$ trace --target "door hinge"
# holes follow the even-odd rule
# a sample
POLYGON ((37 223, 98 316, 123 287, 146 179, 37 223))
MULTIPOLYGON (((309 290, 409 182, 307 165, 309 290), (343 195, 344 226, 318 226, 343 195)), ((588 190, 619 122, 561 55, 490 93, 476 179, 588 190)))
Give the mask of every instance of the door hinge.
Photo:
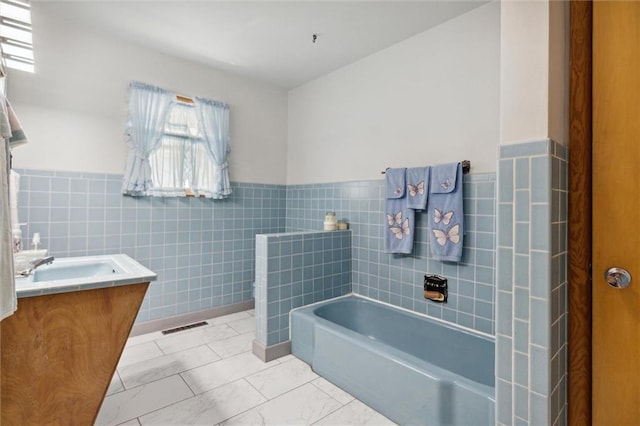
POLYGON ((589 279, 592 283, 592 263, 589 263, 588 268, 589 266, 589 279))

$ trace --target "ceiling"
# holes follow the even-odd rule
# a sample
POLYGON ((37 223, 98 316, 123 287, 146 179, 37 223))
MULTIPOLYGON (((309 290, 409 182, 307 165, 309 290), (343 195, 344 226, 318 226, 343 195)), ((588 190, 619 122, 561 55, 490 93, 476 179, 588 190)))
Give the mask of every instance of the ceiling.
POLYGON ((121 39, 172 55, 268 82, 287 89, 298 86, 399 42, 486 3, 480 0, 465 1, 453 0, 429 1, 169 1, 101 1, 97 0, 71 1, 31 0, 35 26, 38 16, 63 20, 74 26, 87 26, 101 32, 107 32, 121 39), (313 44, 313 34, 318 36, 313 44))

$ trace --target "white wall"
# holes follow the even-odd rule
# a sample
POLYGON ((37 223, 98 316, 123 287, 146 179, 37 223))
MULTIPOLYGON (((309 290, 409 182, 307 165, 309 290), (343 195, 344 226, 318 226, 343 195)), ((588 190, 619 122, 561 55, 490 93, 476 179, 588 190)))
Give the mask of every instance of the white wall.
POLYGON ((33 3, 33 17, 35 32, 36 75, 11 70, 8 80, 8 95, 22 123, 30 143, 14 150, 14 167, 52 170, 123 173, 127 153, 123 136, 126 118, 127 86, 131 80, 139 80, 166 88, 185 95, 207 97, 231 104, 231 122, 232 152, 230 160, 230 176, 235 181, 284 184, 286 179, 287 95, 283 89, 197 64, 181 60, 122 41, 110 35, 98 34, 89 29, 71 26, 51 19, 56 4, 33 3))
POLYGON ((569 133, 570 129, 569 116, 570 82, 570 6, 569 2, 555 0, 549 2, 549 120, 549 137, 553 140, 564 145, 569 145, 569 133))
POLYGON ((546 139, 550 138, 561 144, 568 144, 569 123, 568 118, 569 82, 569 3, 562 1, 534 1, 503 1, 501 9, 501 32, 500 133, 501 144, 508 144, 546 139))
POLYGON ((471 159, 473 172, 487 172, 496 170, 496 155, 499 139, 500 4, 495 2, 480 7, 443 24, 289 92, 288 141, 288 164, 287 183, 292 184, 377 179, 386 167, 416 166, 471 159))

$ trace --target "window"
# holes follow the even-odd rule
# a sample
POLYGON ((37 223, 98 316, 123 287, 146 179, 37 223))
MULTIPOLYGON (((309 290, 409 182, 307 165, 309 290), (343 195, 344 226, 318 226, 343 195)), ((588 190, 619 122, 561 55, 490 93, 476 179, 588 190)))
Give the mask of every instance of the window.
POLYGON ((130 195, 171 196, 198 196, 210 198, 226 198, 231 192, 229 184, 227 157, 229 152, 228 119, 229 106, 225 104, 197 97, 192 100, 143 83, 134 82, 130 85, 129 102, 129 120, 127 126, 127 136, 131 151, 123 184, 123 193, 130 195))
POLYGON ((31 12, 29 0, 0 0, 0 44, 2 52, 2 57, 5 62, 7 67, 34 73, 34 62, 31 21, 31 12))

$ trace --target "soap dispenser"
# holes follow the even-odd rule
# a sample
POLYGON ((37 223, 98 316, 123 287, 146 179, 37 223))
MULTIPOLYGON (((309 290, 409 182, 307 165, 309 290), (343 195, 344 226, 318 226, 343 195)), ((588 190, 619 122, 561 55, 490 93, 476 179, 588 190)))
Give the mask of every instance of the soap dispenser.
POLYGON ((22 251, 22 232, 19 226, 18 227, 13 229, 12 232, 12 241, 13 253, 17 253, 21 251, 22 251))

